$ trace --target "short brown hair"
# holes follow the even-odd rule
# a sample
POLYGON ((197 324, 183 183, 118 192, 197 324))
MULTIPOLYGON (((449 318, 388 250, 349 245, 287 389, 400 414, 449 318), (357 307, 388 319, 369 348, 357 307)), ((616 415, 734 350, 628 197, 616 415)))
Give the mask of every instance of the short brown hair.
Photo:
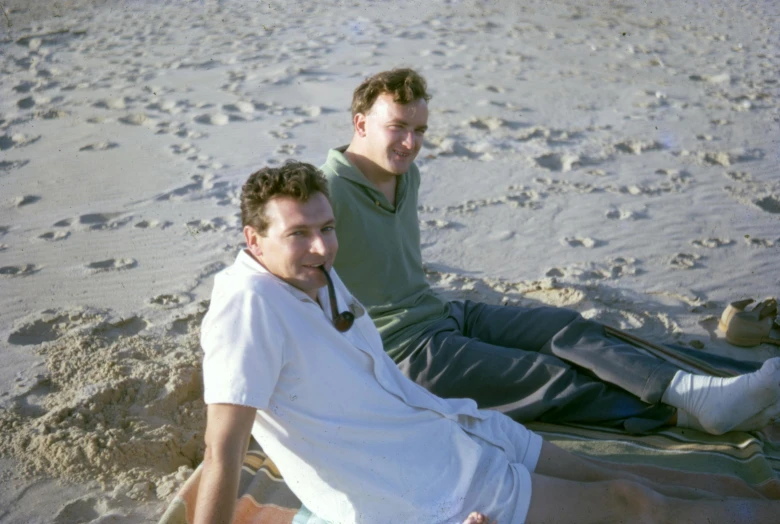
POLYGON ((384 93, 392 93, 394 102, 402 104, 407 104, 423 98, 427 103, 432 97, 427 92, 427 85, 425 79, 414 70, 407 68, 400 68, 378 73, 368 78, 354 90, 351 109, 353 118, 358 113, 367 114, 374 104, 378 96, 384 93))
POLYGON ((277 168, 266 167, 252 173, 242 188, 240 208, 241 212, 242 226, 251 226, 261 235, 265 234, 270 224, 265 214, 265 206, 273 197, 290 197, 305 203, 313 195, 319 192, 329 198, 328 186, 327 181, 322 172, 310 164, 293 161, 289 161, 284 165, 277 168))

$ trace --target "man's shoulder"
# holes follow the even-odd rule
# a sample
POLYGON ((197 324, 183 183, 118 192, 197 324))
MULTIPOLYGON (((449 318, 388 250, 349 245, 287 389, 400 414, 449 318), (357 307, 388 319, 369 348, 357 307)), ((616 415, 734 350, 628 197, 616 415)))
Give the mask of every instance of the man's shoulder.
POLYGON ((255 271, 249 271, 242 263, 238 261, 218 272, 215 277, 214 284, 214 292, 217 293, 233 295, 242 295, 253 294, 258 295, 258 298, 268 298, 276 295, 283 291, 273 277, 268 274, 255 271))
POLYGON ((350 168, 350 164, 344 154, 344 152, 348 146, 340 146, 329 150, 326 160, 320 167, 320 170, 329 178, 338 176, 339 172, 350 168))

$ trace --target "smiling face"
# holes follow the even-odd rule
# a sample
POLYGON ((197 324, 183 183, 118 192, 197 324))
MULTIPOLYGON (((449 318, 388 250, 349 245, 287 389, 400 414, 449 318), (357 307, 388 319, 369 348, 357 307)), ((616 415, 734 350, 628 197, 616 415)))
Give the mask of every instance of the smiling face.
POLYGON ((361 143, 358 151, 371 163, 377 175, 383 176, 392 175, 400 175, 407 172, 422 146, 424 133, 427 129, 428 113, 427 102, 422 98, 406 104, 401 104, 393 101, 393 95, 389 93, 380 94, 367 114, 359 113, 354 116, 355 132, 361 143))
POLYGON ((304 292, 316 300, 317 290, 327 284, 325 277, 319 268, 322 264, 329 269, 332 265, 338 249, 338 244, 335 231, 335 221, 331 206, 324 193, 316 192, 305 203, 291 197, 282 196, 273 198, 266 203, 264 212, 270 225, 262 236, 251 226, 244 226, 244 232, 248 251, 271 273, 304 292))

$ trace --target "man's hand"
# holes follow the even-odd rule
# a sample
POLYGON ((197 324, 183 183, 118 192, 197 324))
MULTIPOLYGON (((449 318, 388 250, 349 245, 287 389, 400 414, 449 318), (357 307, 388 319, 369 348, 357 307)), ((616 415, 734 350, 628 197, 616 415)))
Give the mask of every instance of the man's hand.
POLYGON ((207 414, 207 425, 205 437, 206 447, 203 464, 202 476, 199 486, 194 520, 195 524, 232 523, 241 466, 248 446, 251 429, 257 409, 251 407, 228 404, 209 404, 207 414))
POLYGON ((492 521, 486 516, 478 512, 473 512, 468 515, 467 519, 462 524, 497 524, 496 521, 492 521))

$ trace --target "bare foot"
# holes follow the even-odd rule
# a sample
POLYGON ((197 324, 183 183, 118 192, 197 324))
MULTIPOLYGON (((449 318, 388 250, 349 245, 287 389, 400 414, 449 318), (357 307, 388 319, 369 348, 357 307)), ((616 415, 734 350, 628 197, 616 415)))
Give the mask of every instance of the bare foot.
POLYGON ((496 524, 494 520, 492 523, 488 517, 478 512, 472 512, 466 519, 463 524, 496 524))

